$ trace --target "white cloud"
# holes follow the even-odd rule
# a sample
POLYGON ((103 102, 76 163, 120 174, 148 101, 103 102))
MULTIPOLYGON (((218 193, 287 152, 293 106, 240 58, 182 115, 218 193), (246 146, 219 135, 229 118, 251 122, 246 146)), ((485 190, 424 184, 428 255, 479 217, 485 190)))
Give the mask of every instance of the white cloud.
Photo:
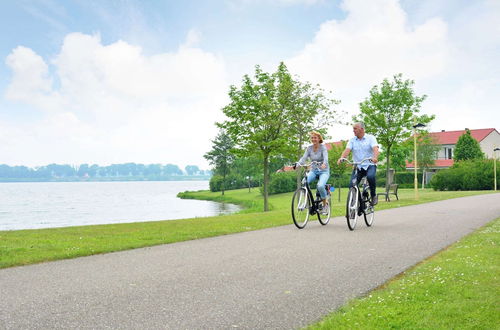
MULTIPOLYGON (((498 29, 498 20, 493 23, 491 11, 494 5, 471 9, 476 11, 476 16, 468 15, 468 20, 463 17, 453 24, 441 17, 429 17, 418 24, 412 25, 397 0, 380 0, 374 1, 346 0, 341 4, 347 15, 345 19, 328 21, 322 24, 311 43, 307 44, 301 52, 286 61, 290 70, 306 80, 319 83, 323 87, 334 91, 335 95, 342 100, 341 107, 352 115, 359 112, 359 103, 368 97, 370 88, 397 73, 403 73, 403 78, 415 80, 417 95, 428 94, 428 98, 423 105, 423 113, 436 113, 439 129, 451 129, 452 124, 463 128, 468 121, 465 116, 449 118, 460 108, 470 116, 472 108, 478 110, 480 105, 482 113, 492 115, 490 110, 494 104, 498 104, 498 98, 491 93, 485 99, 480 97, 479 93, 486 91, 500 95, 498 78, 486 72, 481 80, 470 79, 474 74, 474 70, 468 70, 469 63, 474 63, 476 69, 480 67, 491 69, 499 66, 490 60, 483 62, 487 57, 488 45, 494 39, 498 40, 499 34, 494 37, 488 34, 498 29), (472 50, 459 39, 452 38, 450 31, 450 23, 454 33, 458 30, 472 38, 477 35, 474 44, 478 47, 472 50), (484 24, 476 24, 476 20, 490 20, 484 24), (466 95, 462 95, 464 90, 472 90, 466 95), (463 25, 460 29, 456 25, 459 22, 463 25)), ((330 132, 334 139, 344 139, 352 135, 351 128, 336 125, 330 132)), ((478 127, 492 126, 491 122, 479 115, 478 127)), ((498 52, 490 58, 498 59, 498 52)))
POLYGON ((210 140, 216 133, 214 122, 222 119, 220 108, 225 104, 228 86, 225 66, 222 60, 214 55, 192 46, 193 35, 175 52, 145 56, 140 48, 121 41, 103 46, 99 36, 74 33, 66 36, 60 52, 51 62, 53 74, 49 74, 49 67, 41 57, 28 48, 18 47, 8 56, 7 63, 14 73, 6 95, 9 99, 31 104, 45 113, 45 118, 27 129, 37 137, 31 139, 28 133, 15 132, 25 136, 14 141, 16 154, 10 153, 3 162, 41 165, 49 162, 68 163, 96 162, 101 164, 130 161, 149 163, 173 163, 181 165, 192 164, 206 165, 202 156, 210 147, 210 140), (29 152, 37 148, 36 158, 29 152))

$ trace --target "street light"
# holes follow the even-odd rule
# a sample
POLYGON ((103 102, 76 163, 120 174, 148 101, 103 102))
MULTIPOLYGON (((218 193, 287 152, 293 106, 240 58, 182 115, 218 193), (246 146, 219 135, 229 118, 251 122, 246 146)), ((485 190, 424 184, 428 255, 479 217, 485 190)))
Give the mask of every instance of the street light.
POLYGON ((496 151, 500 151, 500 148, 494 148, 493 152, 494 160, 494 188, 495 192, 497 190, 497 186, 496 171, 496 161, 497 163, 496 151))
POLYGON ((416 123, 416 118, 414 117, 413 133, 414 137, 414 185, 415 195, 415 199, 419 199, 418 192, 418 188, 417 169, 417 146, 416 129, 421 127, 425 127, 425 125, 421 123, 416 123))

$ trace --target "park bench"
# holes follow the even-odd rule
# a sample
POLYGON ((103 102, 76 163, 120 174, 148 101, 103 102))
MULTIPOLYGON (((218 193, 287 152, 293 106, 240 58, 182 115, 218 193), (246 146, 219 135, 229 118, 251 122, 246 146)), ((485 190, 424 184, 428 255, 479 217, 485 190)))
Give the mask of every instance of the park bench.
POLYGON ((379 195, 383 195, 385 196, 385 200, 390 202, 390 198, 389 195, 391 194, 396 196, 397 200, 399 200, 398 195, 398 189, 399 185, 397 184, 390 184, 388 188, 386 188, 385 192, 381 193, 378 193, 377 196, 379 195))

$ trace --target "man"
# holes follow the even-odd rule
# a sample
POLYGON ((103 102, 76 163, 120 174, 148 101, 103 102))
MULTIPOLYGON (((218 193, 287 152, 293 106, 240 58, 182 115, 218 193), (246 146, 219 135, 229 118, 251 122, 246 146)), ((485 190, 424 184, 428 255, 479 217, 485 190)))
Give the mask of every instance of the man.
MULTIPOLYGON (((378 202, 378 198, 376 194, 376 165, 378 161, 379 150, 379 146, 374 136, 365 133, 365 127, 364 123, 358 122, 353 125, 354 137, 350 139, 346 147, 346 148, 337 162, 337 164, 340 164, 342 158, 346 158, 352 150, 353 156, 353 162, 359 162, 366 158, 371 158, 371 164, 368 160, 358 166, 358 176, 357 178, 358 182, 365 176, 366 176, 370 186, 370 192, 372 199, 372 205, 376 205, 378 202)), ((350 187, 352 184, 352 179, 354 179, 354 170, 351 177, 350 187)))

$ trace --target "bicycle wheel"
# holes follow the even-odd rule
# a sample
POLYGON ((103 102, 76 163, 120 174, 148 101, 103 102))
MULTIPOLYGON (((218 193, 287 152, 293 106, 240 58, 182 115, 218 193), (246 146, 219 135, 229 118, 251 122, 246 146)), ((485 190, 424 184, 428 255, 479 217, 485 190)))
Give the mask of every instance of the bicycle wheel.
POLYGON ((348 228, 352 231, 355 227, 357 222, 359 203, 358 192, 356 188, 352 187, 351 187, 348 194, 347 198, 346 207, 346 216, 348 228))
MULTIPOLYGON (((331 196, 332 195, 328 194, 326 199, 327 201, 326 213, 322 214, 320 213, 322 212, 318 212, 318 219, 321 224, 324 225, 328 224, 329 220, 330 222, 331 214, 331 196)), ((323 210, 325 210, 325 207, 323 207, 323 210)))
POLYGON ((364 217, 365 223, 368 227, 372 226, 374 219, 374 215, 375 211, 374 206, 370 205, 371 199, 369 199, 364 203, 368 203, 368 207, 364 210, 364 217))
POLYGON ((306 188, 300 188, 295 191, 293 196, 291 209, 293 221, 297 228, 302 229, 305 227, 309 218, 309 211, 311 206, 311 202, 308 194, 306 188))

